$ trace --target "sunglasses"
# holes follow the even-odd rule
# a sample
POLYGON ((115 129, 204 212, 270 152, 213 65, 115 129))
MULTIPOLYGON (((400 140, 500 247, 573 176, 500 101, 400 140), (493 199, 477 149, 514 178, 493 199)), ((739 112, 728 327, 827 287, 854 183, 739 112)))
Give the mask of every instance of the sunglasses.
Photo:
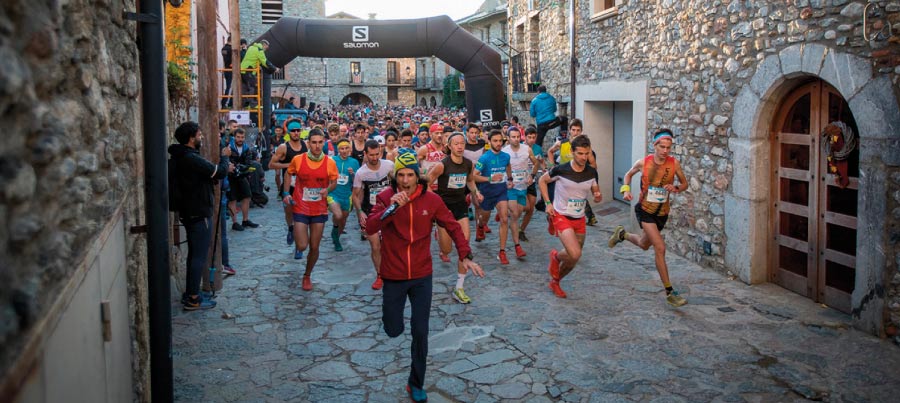
POLYGON ((294 129, 290 130, 290 132, 300 132, 303 130, 299 129, 294 129))

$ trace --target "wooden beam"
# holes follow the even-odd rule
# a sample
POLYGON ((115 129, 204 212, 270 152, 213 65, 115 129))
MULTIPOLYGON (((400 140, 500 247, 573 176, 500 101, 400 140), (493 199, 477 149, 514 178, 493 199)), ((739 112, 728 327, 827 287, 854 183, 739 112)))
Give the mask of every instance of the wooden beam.
MULTIPOLYGON (((219 123, 219 82, 217 69, 218 47, 216 28, 217 1, 200 1, 196 3, 197 39, 198 109, 200 127, 204 134, 205 147, 202 148, 204 157, 215 164, 218 164, 220 154, 219 123)), ((213 215, 211 224, 214 230, 206 267, 217 267, 213 281, 214 287, 209 287, 209 270, 202 270, 202 277, 207 281, 205 288, 211 288, 220 289, 222 284, 221 257, 221 236, 216 235, 225 229, 219 227, 221 187, 217 184, 214 191, 213 215)))
POLYGON ((232 84, 233 104, 232 109, 243 110, 241 74, 240 70, 241 58, 241 52, 240 41, 241 37, 240 24, 240 12, 238 0, 229 0, 229 23, 231 28, 232 60, 232 84))

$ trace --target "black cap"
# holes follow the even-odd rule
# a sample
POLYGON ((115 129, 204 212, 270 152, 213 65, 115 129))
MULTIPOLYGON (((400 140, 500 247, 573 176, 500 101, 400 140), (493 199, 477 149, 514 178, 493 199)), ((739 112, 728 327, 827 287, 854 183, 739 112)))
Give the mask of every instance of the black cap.
POLYGON ((450 126, 444 126, 443 128, 443 132, 445 133, 449 132, 453 132, 455 130, 450 126))

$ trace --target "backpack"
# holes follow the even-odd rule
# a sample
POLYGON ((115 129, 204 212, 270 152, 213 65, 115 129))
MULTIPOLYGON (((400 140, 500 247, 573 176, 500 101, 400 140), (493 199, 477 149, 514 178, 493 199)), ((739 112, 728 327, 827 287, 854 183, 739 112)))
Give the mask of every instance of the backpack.
POLYGON ((170 212, 177 212, 181 206, 182 196, 178 185, 177 162, 175 158, 168 158, 168 167, 167 171, 168 177, 168 204, 170 212))

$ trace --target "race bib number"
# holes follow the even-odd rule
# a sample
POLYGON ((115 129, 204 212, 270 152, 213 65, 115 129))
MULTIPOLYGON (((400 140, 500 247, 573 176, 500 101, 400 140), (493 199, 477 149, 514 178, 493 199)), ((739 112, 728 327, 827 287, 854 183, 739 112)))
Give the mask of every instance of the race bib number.
POLYGON ((320 192, 322 188, 304 188, 302 198, 303 201, 312 202, 316 202, 322 199, 320 192))
POLYGON ((461 189, 465 186, 466 182, 466 174, 450 174, 448 178, 448 182, 447 187, 450 189, 461 189))
POLYGON ((349 181, 349 175, 340 174, 338 177, 337 182, 338 185, 346 185, 349 181))
POLYGON ((384 189, 382 188, 373 188, 370 190, 369 199, 369 203, 372 207, 376 204, 378 192, 379 193, 384 189))
POLYGON ((492 184, 496 184, 503 183, 507 180, 506 179, 505 169, 502 170, 498 169, 496 171, 492 173, 490 183, 492 184))
POLYGON ((668 198, 668 191, 661 187, 648 186, 647 196, 646 201, 654 203, 665 203, 668 198))
POLYGON ((586 203, 586 199, 571 199, 567 199, 566 214, 572 216, 579 216, 583 214, 585 209, 586 203))
POLYGON ((515 170, 513 171, 512 172, 512 176, 514 183, 520 183, 524 182, 527 176, 527 172, 524 170, 515 170))

